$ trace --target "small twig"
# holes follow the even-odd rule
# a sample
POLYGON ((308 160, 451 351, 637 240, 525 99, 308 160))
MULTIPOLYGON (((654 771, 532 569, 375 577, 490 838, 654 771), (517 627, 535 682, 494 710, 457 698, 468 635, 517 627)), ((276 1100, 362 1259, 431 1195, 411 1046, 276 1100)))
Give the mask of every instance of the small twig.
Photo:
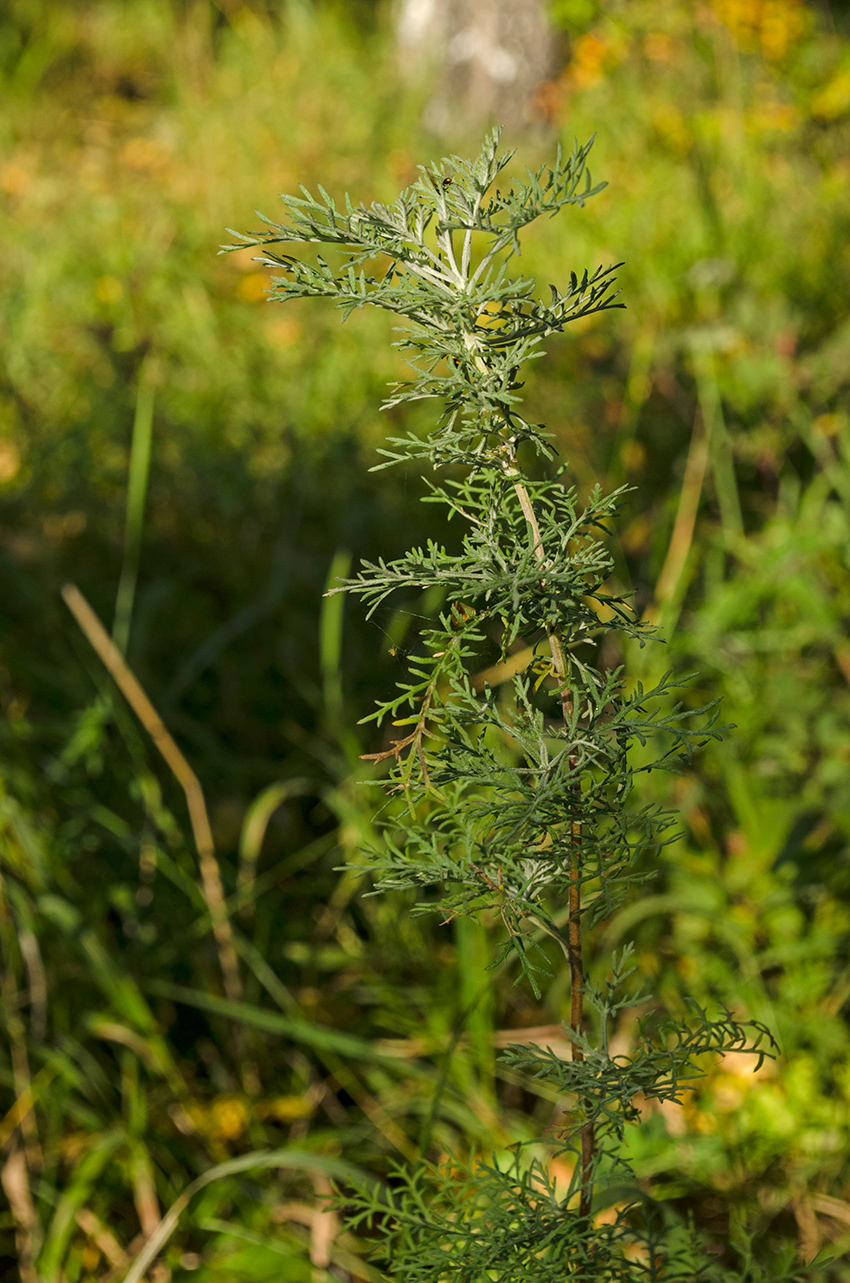
POLYGON ((425 713, 418 721, 415 729, 410 735, 393 741, 389 749, 371 754, 361 754, 361 760, 379 763, 393 758, 400 765, 404 749, 414 747, 419 760, 424 782, 427 788, 430 782, 430 778, 427 768, 427 762, 422 745, 422 737, 436 738, 433 732, 429 731, 425 723, 425 713))
MULTIPOLYGON (((410 768, 405 777, 395 786, 396 790, 407 792, 412 776, 413 760, 414 752, 419 763, 425 789, 430 789, 431 783, 426 754, 423 743, 425 738, 436 739, 435 733, 429 730, 427 724, 433 702, 438 689, 438 678, 436 674, 427 687, 422 699, 417 720, 413 731, 407 736, 393 740, 389 749, 370 754, 361 754, 361 760, 380 763, 393 758, 400 767, 402 763, 402 755, 406 749, 410 749, 406 762, 410 762, 410 768)), ((465 622, 464 607, 456 606, 456 623, 465 622)), ((458 643, 456 638, 449 643, 454 648, 458 643)))
POLYGON ((58 1072, 56 1066, 49 1063, 41 1068, 0 1121, 0 1154, 5 1150, 16 1130, 30 1113, 39 1097, 58 1072))
POLYGON ((184 792, 198 855, 203 890, 213 927, 227 997, 235 1002, 242 999, 242 988, 238 965, 213 838, 203 791, 198 779, 135 676, 89 604, 75 585, 67 583, 60 589, 65 602, 85 635, 158 749, 184 792))
POLYGON ((93 1242, 114 1268, 123 1268, 128 1262, 128 1256, 124 1249, 110 1230, 104 1226, 96 1215, 87 1207, 83 1207, 75 1215, 75 1220, 82 1231, 93 1242))
POLYGON ((0 1172, 0 1179, 15 1225, 15 1236, 18 1253, 18 1270, 21 1283, 39 1283, 34 1264, 39 1236, 39 1223, 30 1188, 30 1180, 24 1151, 16 1141, 0 1172))
MULTIPOLYGON (((7 901, 0 895, 0 914, 3 920, 3 966, 0 978, 0 996, 5 1014, 5 1018, 14 1087, 19 1101, 32 1096, 32 1079, 24 1027, 20 1012, 20 998, 15 971, 11 955, 10 938, 16 929, 10 919, 7 901)), ((21 1112, 17 1122, 25 1147, 26 1164, 33 1169, 40 1169, 43 1160, 34 1116, 29 1108, 21 1112)))

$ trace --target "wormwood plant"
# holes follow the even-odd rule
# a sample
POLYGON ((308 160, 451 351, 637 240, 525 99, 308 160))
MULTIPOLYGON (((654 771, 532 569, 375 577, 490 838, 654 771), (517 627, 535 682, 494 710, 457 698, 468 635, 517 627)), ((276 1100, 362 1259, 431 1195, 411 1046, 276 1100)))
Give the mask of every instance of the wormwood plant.
POLYGON ((629 807, 636 771, 675 770, 700 743, 719 734, 711 705, 692 716, 670 697, 676 684, 668 674, 654 689, 634 688, 601 661, 601 641, 614 630, 642 643, 651 636, 622 594, 611 590, 605 527, 625 493, 594 490, 583 504, 553 461, 551 436, 520 413, 520 371, 569 322, 616 306, 612 267, 576 275, 539 298, 533 280, 509 273, 524 227, 594 196, 584 145, 520 180, 498 184, 512 153, 499 153, 496 130, 472 161, 453 156, 430 168, 391 205, 338 206, 326 191, 283 197, 288 217, 225 248, 263 247, 259 261, 276 269, 272 299, 330 298, 344 316, 369 303, 404 318, 399 344, 413 372, 410 380, 394 387, 385 407, 436 397, 444 407, 429 436, 390 437, 380 468, 411 459, 447 471, 443 482, 430 481, 427 501, 443 504, 464 529, 453 551, 433 541, 392 561, 366 562, 345 587, 375 610, 395 592, 439 589, 444 608, 408 658, 409 676, 371 718, 397 731, 371 761, 389 764, 379 847, 366 853, 378 890, 415 887, 424 897, 416 912, 489 916, 501 923, 504 938, 492 968, 513 960, 536 994, 556 947, 570 968, 569 1059, 534 1044, 510 1046, 502 1058, 508 1067, 546 1082, 565 1102, 562 1131, 539 1145, 396 1171, 389 1185, 345 1196, 353 1226, 380 1226, 379 1259, 403 1283, 756 1278, 744 1252, 738 1267, 723 1266, 634 1185, 624 1151, 624 1129, 639 1122, 641 1102, 679 1101, 709 1052, 771 1052, 766 1028, 692 1007, 687 1021, 663 1015, 634 985, 630 948, 611 958, 608 978, 592 984, 584 962, 585 935, 635 892, 652 854, 672 839, 673 816, 652 806, 629 807), (636 1046, 627 1056, 609 1050, 612 1025, 628 1009, 638 1009, 636 1046), (511 682, 490 686, 474 676, 496 658, 516 670, 511 682), (556 1187, 549 1155, 573 1172, 567 1188, 556 1187), (286 250, 293 245, 320 247, 297 258, 286 250), (327 246, 341 257, 334 267, 321 254, 327 246))

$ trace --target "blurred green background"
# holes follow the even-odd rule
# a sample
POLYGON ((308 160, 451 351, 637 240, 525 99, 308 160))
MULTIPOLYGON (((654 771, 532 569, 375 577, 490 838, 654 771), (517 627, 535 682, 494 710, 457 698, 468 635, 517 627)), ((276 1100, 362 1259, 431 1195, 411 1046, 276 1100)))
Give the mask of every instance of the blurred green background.
MULTIPOLYGON (((517 1028, 558 1024, 567 980, 559 970, 539 1004, 507 974, 483 997, 478 967, 488 959, 489 927, 410 918, 406 900, 370 897, 345 864, 368 839, 371 803, 359 754, 375 750, 375 731, 356 723, 404 671, 404 645, 435 602, 396 602, 371 622, 322 591, 354 558, 390 555, 436 529, 416 475, 367 471, 387 430, 427 424, 431 410, 377 415, 385 383, 400 371, 387 318, 357 313, 344 328, 323 305, 269 305, 251 252, 217 258, 218 245, 300 182, 364 200, 388 198, 431 158, 478 147, 480 121, 443 140, 423 126, 435 68, 399 63, 389 5, 311 0, 8 0, 0 12, 0 770, 2 992, 0 1253, 3 1276, 41 1283, 121 1280, 148 1240, 163 1240, 146 1275, 152 1282, 377 1278, 321 1196, 347 1163, 382 1175, 426 1140, 431 1157, 540 1137, 557 1107, 500 1068, 493 1051, 517 1028), (73 579, 111 628, 122 571, 129 661, 204 783, 241 971, 242 998, 227 999, 183 797, 63 604, 58 587, 73 579), (179 1195, 210 1170, 175 1221, 162 1220, 179 1195)), ((718 1064, 685 1107, 647 1115, 634 1147, 641 1188, 668 1216, 692 1216, 723 1261, 746 1230, 767 1269, 786 1243, 826 1281, 850 1278, 850 542, 850 23, 845 5, 782 0, 552 0, 558 65, 535 93, 529 126, 504 138, 530 164, 597 131, 592 173, 610 185, 584 209, 532 230, 524 263, 542 282, 618 260, 626 311, 605 315, 555 341, 528 381, 530 415, 548 422, 579 486, 632 484, 615 541, 618 575, 664 632, 666 647, 625 657, 635 677, 699 670, 693 701, 723 694, 723 719, 738 725, 684 777, 640 786, 680 810, 685 837, 664 853, 659 878, 591 942, 601 965, 613 944, 635 937, 645 987, 675 1009, 687 994, 769 1022, 783 1055, 757 1075, 739 1058, 718 1064)))

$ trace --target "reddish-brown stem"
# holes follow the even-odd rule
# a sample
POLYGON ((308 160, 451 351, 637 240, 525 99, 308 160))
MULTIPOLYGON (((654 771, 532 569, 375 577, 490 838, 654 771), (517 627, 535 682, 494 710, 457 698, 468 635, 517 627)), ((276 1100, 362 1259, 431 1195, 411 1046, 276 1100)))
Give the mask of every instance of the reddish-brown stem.
MULTIPOLYGON (((571 1002, 570 1023, 574 1032, 580 1032, 583 1021, 583 947, 581 925, 581 902, 580 825, 575 821, 572 826, 573 852, 570 875, 568 939, 571 986, 571 1002)), ((580 1202, 580 1215, 585 1216, 590 1213, 595 1142, 594 1126, 589 1123, 581 1131, 581 1156, 582 1172, 580 1202)), ((580 1061, 584 1059, 582 1049, 573 1041, 572 1056, 574 1061, 580 1061)))

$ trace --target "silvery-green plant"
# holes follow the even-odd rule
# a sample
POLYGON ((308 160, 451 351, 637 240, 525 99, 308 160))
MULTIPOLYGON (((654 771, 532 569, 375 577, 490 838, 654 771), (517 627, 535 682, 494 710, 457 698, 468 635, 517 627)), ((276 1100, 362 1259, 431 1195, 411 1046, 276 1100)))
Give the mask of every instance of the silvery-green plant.
POLYGON ((599 662, 601 640, 615 629, 642 644, 653 635, 611 583, 606 524, 616 513, 624 491, 579 498, 558 467, 550 435, 520 412, 521 369, 573 321, 617 306, 612 267, 571 275, 540 298, 534 280, 510 273, 526 226, 593 197, 586 144, 521 179, 499 180, 513 153, 500 152, 495 130, 472 161, 454 155, 429 168, 391 205, 338 205, 324 189, 283 197, 287 216, 225 248, 261 247, 260 261, 276 270, 271 299, 330 298, 346 317, 368 303, 403 319, 401 347, 413 374, 393 389, 385 407, 433 397, 443 406, 431 433, 389 438, 380 467, 411 460, 445 472, 444 480, 430 480, 427 501, 442 504, 463 530, 451 550, 434 540, 391 561, 366 562, 344 588, 375 610, 393 594, 431 589, 441 593, 442 612, 408 656, 409 676, 371 717, 396 733, 370 760, 390 764, 378 821, 381 846, 365 853, 378 891, 413 887, 423 895, 417 912, 484 916, 501 924, 502 942, 492 967, 513 959, 536 995, 555 947, 570 971, 569 1059, 533 1044, 510 1046, 503 1059, 514 1072, 544 1080, 565 1103, 563 1131, 546 1143, 573 1170, 569 1189, 556 1188, 549 1164, 518 1144, 509 1151, 398 1170, 388 1184, 345 1193, 351 1225, 380 1227, 378 1254, 391 1276, 407 1283, 558 1283, 562 1280, 713 1279, 762 1277, 746 1260, 730 1272, 632 1185, 623 1147, 625 1128, 640 1121, 638 1102, 678 1101, 711 1052, 769 1051, 771 1039, 764 1027, 692 1007, 689 1020, 664 1017, 634 985, 630 948, 611 958, 608 978, 591 984, 584 961, 584 935, 633 894, 654 854, 674 837, 672 815, 651 805, 630 805, 636 771, 675 770, 698 745, 719 734, 711 707, 690 713, 676 701, 671 675, 647 691, 599 662), (615 1020, 628 1008, 640 1008, 635 1045, 628 1055, 612 1054, 608 1040, 615 1020), (495 651, 519 671, 495 689, 473 678, 495 651), (597 1211, 616 1200, 618 1212, 599 1221, 597 1211))

